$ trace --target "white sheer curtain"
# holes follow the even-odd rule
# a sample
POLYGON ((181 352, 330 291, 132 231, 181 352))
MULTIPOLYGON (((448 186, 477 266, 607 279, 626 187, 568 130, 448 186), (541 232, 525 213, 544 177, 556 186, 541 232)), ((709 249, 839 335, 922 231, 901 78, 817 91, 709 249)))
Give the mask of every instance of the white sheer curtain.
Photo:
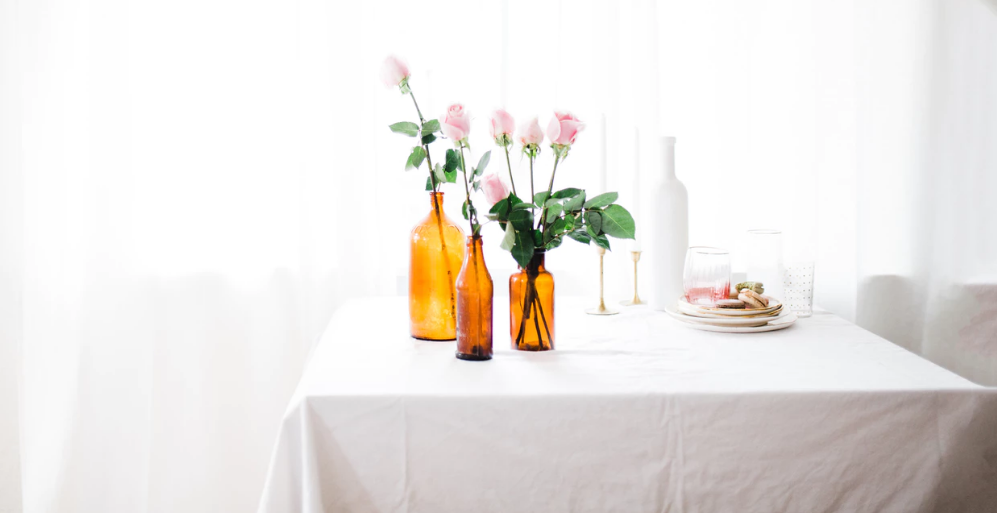
POLYGON ((857 230, 858 268, 856 315, 858 323, 977 382, 997 387, 997 203, 993 202, 997 184, 997 12, 997 1, 922 1, 903 11, 888 6, 870 6, 870 16, 856 28, 860 39, 870 43, 858 54, 857 125, 857 230), (885 32, 871 20, 895 19, 895 31, 885 32))
MULTIPOLYGON (((691 243, 737 247, 744 229, 783 227, 789 255, 808 254, 817 259, 817 302, 981 382, 997 383, 993 307, 997 214, 986 193, 995 189, 997 114, 997 14, 982 0, 852 3, 782 0, 703 2, 375 2, 190 0, 157 4, 109 0, 1 0, 0 223, 0 511, 252 511, 282 412, 312 343, 335 306, 354 296, 398 294, 405 289, 407 231, 426 210, 423 173, 402 171, 407 142, 385 129, 392 122, 415 118, 407 99, 377 84, 378 66, 388 52, 406 57, 413 72, 412 85, 426 114, 436 116, 449 102, 462 101, 477 115, 472 144, 477 155, 491 148, 486 129, 488 111, 502 105, 519 119, 565 107, 591 123, 558 178, 560 183, 600 189, 601 117, 606 116, 608 184, 636 214, 639 237, 654 236, 647 223, 656 171, 651 141, 658 132, 678 136, 678 173, 690 191, 691 243)), ((589 249, 568 243, 549 259, 561 293, 594 293, 595 259, 589 249)), ((607 261, 609 300, 629 296, 629 260, 621 243, 607 261)), ((498 284, 512 268, 512 259, 491 243, 486 257, 498 284)), ((450 187, 446 207, 459 220, 458 189, 450 187)), ((526 183, 525 167, 515 158, 516 180, 526 183)), ((549 161, 543 161, 536 181, 547 182, 549 161)))

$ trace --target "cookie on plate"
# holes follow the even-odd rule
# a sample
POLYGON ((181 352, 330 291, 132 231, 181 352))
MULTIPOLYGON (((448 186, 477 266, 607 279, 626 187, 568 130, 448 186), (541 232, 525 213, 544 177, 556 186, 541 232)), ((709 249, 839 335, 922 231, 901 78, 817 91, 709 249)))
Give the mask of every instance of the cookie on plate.
POLYGON ((738 298, 745 303, 748 308, 759 309, 767 308, 769 302, 767 298, 750 289, 744 289, 740 291, 738 298))
POLYGON ((716 306, 722 309, 745 309, 745 303, 738 299, 726 299, 717 301, 716 306))

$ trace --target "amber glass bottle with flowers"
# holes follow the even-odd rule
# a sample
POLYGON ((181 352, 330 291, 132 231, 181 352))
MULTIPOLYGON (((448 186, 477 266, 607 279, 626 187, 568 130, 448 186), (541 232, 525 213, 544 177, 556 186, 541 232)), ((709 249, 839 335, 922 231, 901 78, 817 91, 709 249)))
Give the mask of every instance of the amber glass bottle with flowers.
POLYGON ((457 343, 456 357, 465 360, 490 360, 493 352, 492 334, 493 322, 493 282, 485 264, 482 245, 481 229, 476 208, 471 197, 471 190, 480 190, 482 175, 489 162, 491 152, 485 152, 475 167, 467 168, 464 152, 469 151, 468 138, 470 131, 470 115, 460 103, 451 105, 440 119, 442 134, 454 143, 455 150, 448 150, 448 166, 451 160, 461 172, 465 193, 465 201, 462 207, 462 214, 469 223, 471 235, 467 237, 465 257, 457 279, 456 317, 457 325, 456 337, 457 343))
POLYGON ((424 163, 427 171, 426 189, 429 193, 429 214, 412 229, 410 236, 409 300, 410 333, 413 337, 426 340, 455 340, 457 327, 456 280, 464 259, 464 231, 444 213, 442 183, 456 183, 458 162, 455 150, 448 150, 444 164, 437 163, 434 167, 429 147, 436 139, 442 127, 437 119, 424 119, 409 82, 410 73, 406 65, 398 58, 391 56, 386 59, 382 67, 381 77, 386 86, 399 88, 401 94, 410 96, 419 119, 419 123, 404 121, 390 125, 390 131, 417 139, 405 163, 405 169, 419 169, 424 163))
MULTIPOLYGON (((519 267, 519 272, 512 275, 509 281, 510 307, 510 334, 513 348, 528 351, 543 351, 555 348, 554 277, 545 267, 545 255, 560 246, 565 237, 587 244, 594 244, 610 250, 609 237, 631 239, 635 237, 635 225, 631 213, 615 202, 619 194, 610 191, 588 199, 584 190, 573 188, 554 190, 554 181, 560 164, 564 162, 579 133, 584 129, 584 124, 570 113, 557 112, 548 125, 546 134, 554 154, 554 163, 547 190, 534 193, 533 168, 545 135, 535 117, 520 128, 517 137, 530 166, 530 197, 524 201, 513 191, 493 205, 488 214, 489 218, 498 221, 505 231, 501 247, 511 252, 519 267)), ((510 157, 506 150, 507 166, 510 157)))

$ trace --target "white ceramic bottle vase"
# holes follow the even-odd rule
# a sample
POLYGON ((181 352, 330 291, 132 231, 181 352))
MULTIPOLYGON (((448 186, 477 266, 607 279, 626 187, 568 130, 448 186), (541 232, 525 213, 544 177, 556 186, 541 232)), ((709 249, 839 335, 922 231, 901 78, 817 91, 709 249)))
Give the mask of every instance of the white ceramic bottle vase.
POLYGON ((652 218, 647 227, 654 231, 652 250, 649 256, 653 270, 654 281, 651 293, 651 307, 657 310, 663 310, 669 306, 673 306, 678 298, 683 294, 683 268, 688 245, 688 198, 685 186, 677 179, 675 171, 675 137, 663 137, 658 140, 664 169, 662 180, 657 186, 654 196, 652 218))

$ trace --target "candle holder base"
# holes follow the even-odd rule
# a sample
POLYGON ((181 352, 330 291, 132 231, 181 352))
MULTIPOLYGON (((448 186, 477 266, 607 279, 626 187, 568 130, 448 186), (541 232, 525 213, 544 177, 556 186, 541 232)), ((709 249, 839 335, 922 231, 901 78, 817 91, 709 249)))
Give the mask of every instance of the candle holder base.
POLYGON ((621 301, 619 305, 626 306, 634 306, 645 305, 648 303, 638 298, 633 298, 635 299, 621 301))
POLYGON ((598 307, 594 308, 586 309, 585 313, 591 315, 611 315, 620 314, 619 310, 612 309, 608 308, 603 304, 598 307))

